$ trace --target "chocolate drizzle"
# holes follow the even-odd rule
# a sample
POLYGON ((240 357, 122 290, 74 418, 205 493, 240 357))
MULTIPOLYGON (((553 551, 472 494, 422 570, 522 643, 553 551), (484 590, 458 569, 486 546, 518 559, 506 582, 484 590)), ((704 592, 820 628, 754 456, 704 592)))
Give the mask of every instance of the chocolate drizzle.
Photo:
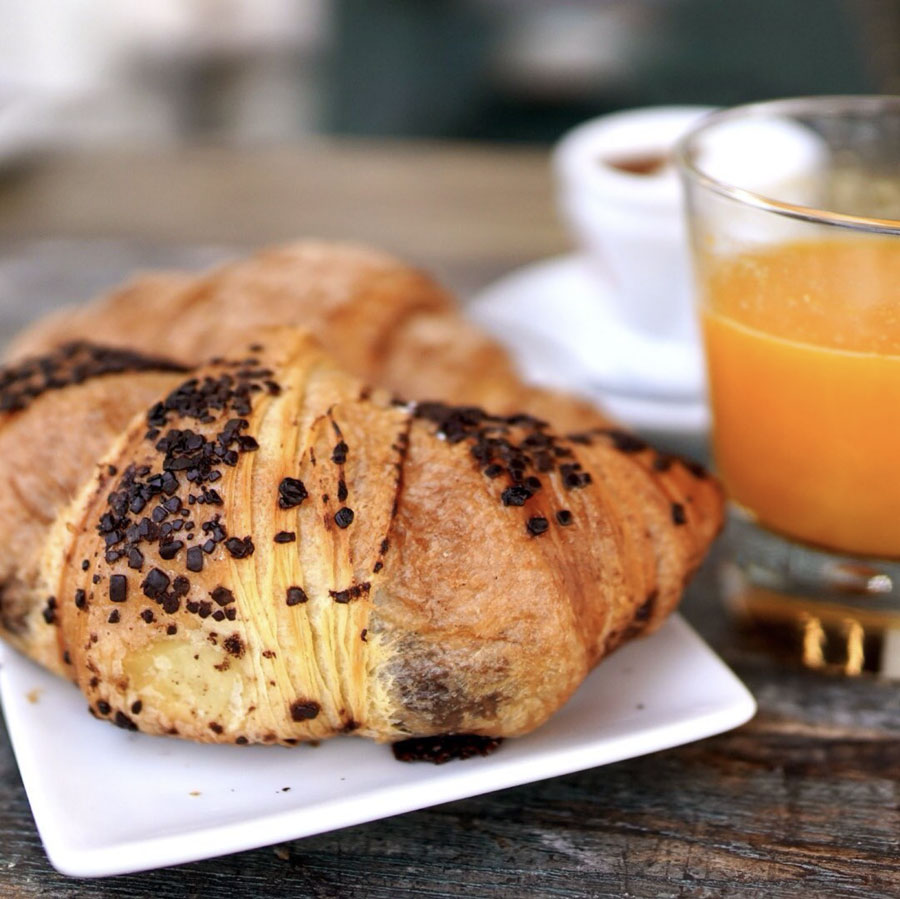
MULTIPOLYGON (((96 527, 106 546, 105 559, 111 565, 125 558, 129 568, 142 571, 148 546, 155 545, 160 560, 194 574, 204 569, 204 557, 213 553, 222 544, 233 559, 246 559, 255 551, 251 535, 230 538, 218 512, 202 521, 193 520, 200 507, 220 507, 225 502, 217 489, 208 486, 220 480, 224 469, 236 466, 243 455, 260 449, 257 440, 247 433, 254 395, 272 390, 264 386, 273 376, 273 372, 260 366, 255 358, 236 362, 217 362, 217 373, 187 380, 148 411, 146 438, 161 457, 158 465, 128 465, 107 499, 107 508, 96 527), (174 418, 199 422, 199 428, 168 427, 174 418), (187 491, 187 505, 177 493, 187 491), (184 547, 202 533, 195 545, 184 547), (224 426, 208 428, 224 419, 224 426)), ((184 575, 173 576, 153 566, 140 584, 142 593, 170 614, 178 611, 191 590, 190 580, 184 575)), ((225 586, 212 593, 217 605, 228 607, 213 617, 234 620, 233 596, 225 586)), ((115 573, 110 580, 110 600, 121 603, 127 595, 127 577, 115 573)), ((209 601, 187 602, 187 609, 205 618, 213 612, 209 601)), ((145 615, 147 624, 156 619, 145 615)))
MULTIPOLYGON (((548 423, 527 414, 504 416, 492 415, 477 407, 456 407, 437 402, 426 402, 413 405, 413 417, 435 422, 437 436, 451 444, 467 441, 472 456, 488 480, 504 479, 498 498, 505 507, 527 507, 530 500, 544 487, 539 475, 556 473, 566 491, 583 489, 592 483, 592 475, 584 469, 576 457, 574 447, 591 446, 598 440, 604 441, 617 451, 627 455, 640 455, 650 448, 647 443, 634 434, 615 428, 598 428, 561 437, 550 432, 548 423)), ((656 471, 665 471, 677 460, 696 478, 707 477, 704 469, 695 463, 669 455, 655 454, 654 460, 647 460, 656 471)), ((551 524, 543 515, 530 515, 526 521, 526 532, 533 537, 545 533, 551 524)), ((559 509, 553 516, 559 527, 573 526, 575 518, 569 509, 559 509)), ((684 508, 673 503, 672 518, 676 525, 686 524, 684 508)))
POLYGON ((417 737, 397 742, 392 745, 393 754, 398 761, 409 762, 424 761, 439 765, 454 760, 464 760, 478 756, 487 756, 498 750, 503 742, 503 738, 494 738, 470 734, 449 734, 430 737, 417 737))
POLYGON ((102 346, 80 341, 65 344, 51 354, 29 359, 0 371, 0 412, 17 412, 26 409, 32 401, 46 392, 85 382, 90 379, 107 375, 150 371, 180 373, 187 371, 184 367, 167 359, 145 355, 133 351, 102 346))
MULTIPOLYGON (((414 417, 431 421, 437 425, 436 435, 452 444, 468 441, 471 455, 489 481, 503 478, 499 499, 503 506, 524 507, 545 486, 540 476, 557 471, 565 490, 585 488, 593 479, 574 458, 574 451, 569 444, 588 440, 561 438, 550 432, 548 423, 528 414, 505 416, 492 415, 476 407, 455 407, 440 403, 418 403, 413 410, 414 417)), ((526 530, 532 537, 546 532, 549 522, 543 516, 529 516, 526 530)), ((573 523, 570 516, 565 524, 573 523)))

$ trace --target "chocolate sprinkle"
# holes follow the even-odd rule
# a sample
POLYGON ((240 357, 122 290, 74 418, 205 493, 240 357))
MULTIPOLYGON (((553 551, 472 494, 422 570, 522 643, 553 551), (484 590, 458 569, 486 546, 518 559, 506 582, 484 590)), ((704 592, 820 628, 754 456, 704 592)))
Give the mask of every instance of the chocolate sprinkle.
POLYGON ((317 702, 310 700, 298 700, 290 705, 290 713, 293 721, 298 722, 315 719, 318 715, 320 711, 320 706, 317 702))
POLYGON ((234 602, 235 598, 231 590, 221 586, 217 586, 210 594, 213 600, 220 606, 226 606, 234 602))
POLYGON ((127 598, 128 586, 127 578, 124 575, 117 574, 110 576, 109 591, 109 595, 110 601, 117 603, 125 602, 127 598))
POLYGON ((329 590, 329 594, 337 603, 344 604, 349 603, 350 601, 370 592, 371 586, 369 582, 364 582, 340 591, 335 591, 329 590))
POLYGON ((137 731, 138 727, 130 718, 120 711, 117 711, 114 718, 113 723, 118 727, 130 731, 137 731))
POLYGON ((345 529, 354 521, 354 514, 353 510, 347 507, 343 507, 334 514, 334 520, 338 527, 345 529))
POLYGON ((186 557, 186 566, 188 570, 195 573, 203 571, 204 561, 204 554, 202 548, 198 546, 193 546, 188 549, 186 557))
POLYGON ((302 588, 295 586, 287 588, 286 600, 286 604, 288 607, 308 602, 308 596, 302 588))
POLYGON ((276 534, 273 541, 278 544, 282 544, 291 543, 296 541, 296 532, 281 531, 276 534))
POLYGON ((149 573, 141 585, 144 595, 152 599, 158 599, 166 592, 171 582, 169 576, 159 569, 154 567, 149 573))
POLYGON ((549 524, 548 520, 544 517, 537 516, 529 518, 526 526, 529 533, 533 536, 537 536, 544 533, 548 530, 549 524))
POLYGON ((634 435, 622 430, 614 429, 607 429, 599 433, 605 433, 610 439, 615 449, 624 453, 636 453, 648 449, 647 443, 634 435))
POLYGON ((567 526, 573 524, 573 514, 568 510, 558 510, 555 516, 558 523, 562 526, 567 526))
POLYGON ((501 495, 501 500, 504 506, 523 506, 527 500, 531 498, 533 494, 529 488, 521 485, 516 485, 506 488, 501 495))
POLYGON ((223 648, 231 655, 237 658, 243 657, 244 651, 244 644, 239 634, 233 633, 223 641, 223 648))
POLYGON ((568 490, 582 488, 593 482, 590 473, 581 471, 581 465, 578 463, 562 463, 559 469, 562 476, 564 485, 568 490))
POLYGON ((308 493, 302 481, 294 478, 286 477, 281 482, 278 487, 279 496, 278 504, 281 509, 288 509, 298 506, 308 497, 308 493))
POLYGON ((56 624, 57 622, 56 614, 57 602, 55 597, 49 597, 45 606, 42 612, 42 616, 45 622, 49 625, 56 624))
MULTIPOLYGON (((242 538, 232 537, 225 541, 225 547, 234 559, 242 559, 251 556, 255 549, 253 542, 250 536, 242 538)), ((201 558, 201 568, 202 566, 202 556, 201 558)))
POLYGON ((162 559, 166 561, 171 561, 185 545, 183 541, 173 541, 159 545, 159 554, 162 559))
POLYGON ((687 523, 687 518, 684 506, 680 503, 674 501, 671 505, 671 511, 672 519, 675 525, 683 525, 687 523))
POLYGON ((699 463, 689 460, 682 460, 682 462, 689 472, 696 478, 701 480, 706 478, 709 476, 705 467, 699 463))

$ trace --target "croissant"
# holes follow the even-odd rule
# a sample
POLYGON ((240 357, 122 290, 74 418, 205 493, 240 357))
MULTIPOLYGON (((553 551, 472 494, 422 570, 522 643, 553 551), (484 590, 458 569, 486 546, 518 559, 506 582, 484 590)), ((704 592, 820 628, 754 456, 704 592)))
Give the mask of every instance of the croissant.
POLYGON ((384 254, 355 245, 301 242, 265 251, 197 277, 175 273, 147 274, 89 305, 64 310, 38 323, 19 337, 11 349, 11 360, 44 353, 77 338, 169 356, 194 366, 227 351, 255 326, 292 325, 310 329, 341 367, 363 379, 412 400, 442 399, 510 414, 525 411, 553 423, 561 431, 609 424, 593 406, 574 397, 523 385, 506 351, 462 316, 453 298, 426 275, 384 254))
POLYGON ((79 685, 95 715, 129 729, 219 743, 296 743, 350 732, 384 742, 452 732, 504 737, 528 733, 561 707, 595 663, 626 639, 655 629, 676 604, 686 581, 721 525, 721 490, 699 467, 656 452, 625 432, 600 427, 566 438, 530 414, 496 415, 471 406, 402 402, 344 372, 306 331, 283 328, 263 331, 252 345, 189 373, 156 357, 76 343, 0 373, 0 469, 5 485, 0 512, 0 621, 4 636, 32 658, 79 685))

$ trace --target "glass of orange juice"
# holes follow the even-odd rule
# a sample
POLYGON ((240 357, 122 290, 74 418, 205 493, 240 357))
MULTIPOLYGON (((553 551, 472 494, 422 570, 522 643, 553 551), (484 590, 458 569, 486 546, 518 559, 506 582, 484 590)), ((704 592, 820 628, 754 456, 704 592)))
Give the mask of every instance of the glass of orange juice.
POLYGON ((707 368, 715 465, 732 502, 725 595, 744 615, 789 639, 807 665, 856 673, 869 668, 900 678, 900 97, 843 97, 793 98, 735 108, 707 116, 681 143, 677 153, 684 182, 707 368))

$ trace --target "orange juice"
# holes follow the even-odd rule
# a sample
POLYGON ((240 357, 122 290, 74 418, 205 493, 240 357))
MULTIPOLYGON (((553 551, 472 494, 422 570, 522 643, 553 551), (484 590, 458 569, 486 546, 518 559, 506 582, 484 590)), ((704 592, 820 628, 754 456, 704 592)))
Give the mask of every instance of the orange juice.
POLYGON ((710 264, 702 279, 705 292, 703 318, 714 426, 714 449, 717 466, 732 498, 765 526, 800 540, 843 551, 900 558, 900 240, 885 237, 791 243, 710 264))

